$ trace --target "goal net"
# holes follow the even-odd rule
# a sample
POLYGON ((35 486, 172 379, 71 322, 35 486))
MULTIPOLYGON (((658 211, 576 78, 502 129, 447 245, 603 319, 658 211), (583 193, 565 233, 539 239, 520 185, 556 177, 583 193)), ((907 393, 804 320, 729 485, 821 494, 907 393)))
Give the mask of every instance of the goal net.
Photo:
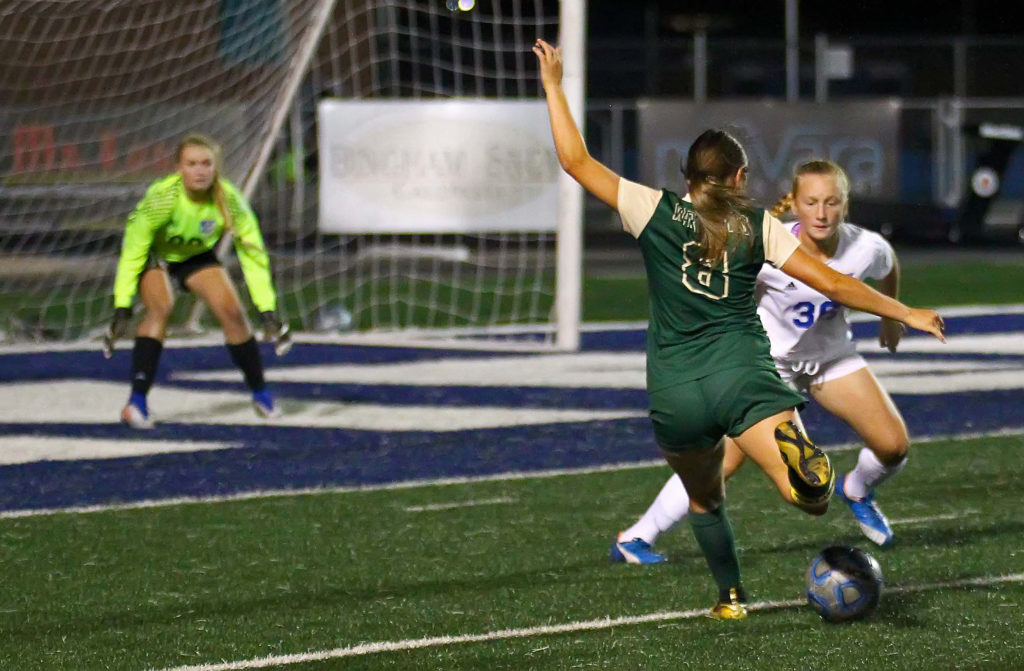
MULTIPOLYGON (((180 137, 193 130, 211 135, 224 146, 225 172, 250 197, 270 253, 281 314, 297 331, 325 336, 409 341, 421 337, 465 340, 476 337, 556 344, 559 306, 557 294, 568 279, 578 305, 578 258, 558 268, 558 207, 531 210, 521 204, 550 203, 552 154, 547 136, 539 178, 537 148, 508 130, 535 116, 541 93, 531 45, 538 36, 557 37, 560 3, 526 0, 470 2, 391 0, 22 0, 0 8, 0 340, 65 340, 94 337, 110 318, 112 285, 125 218, 152 179, 173 170, 173 151, 180 137), (500 132, 487 128, 491 113, 506 121, 500 132), (457 108, 440 127, 434 110, 457 108)), ((210 315, 189 299, 179 300, 175 325, 194 329, 212 326, 210 315)), ((232 252, 221 256, 241 283, 232 252)))

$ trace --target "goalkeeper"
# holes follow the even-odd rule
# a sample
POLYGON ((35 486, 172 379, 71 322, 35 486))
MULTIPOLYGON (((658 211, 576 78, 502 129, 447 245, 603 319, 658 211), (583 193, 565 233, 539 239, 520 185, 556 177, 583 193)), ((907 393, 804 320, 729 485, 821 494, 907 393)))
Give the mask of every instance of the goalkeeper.
POLYGON ((259 348, 234 284, 216 256, 214 249, 225 232, 231 234, 252 301, 261 314, 265 339, 274 341, 276 354, 283 355, 290 347, 288 328, 276 317, 276 298, 267 255, 256 216, 238 189, 220 175, 220 148, 213 140, 200 135, 188 135, 180 142, 175 155, 177 171, 152 183, 127 220, 114 286, 114 317, 104 340, 104 355, 110 359, 115 341, 126 335, 131 318, 133 298, 137 292, 145 310, 137 329, 132 358, 130 398, 121 415, 121 421, 138 430, 154 427, 147 405, 147 396, 155 377, 175 299, 172 283, 180 290, 190 291, 206 304, 221 325, 230 356, 241 371, 250 390, 257 415, 270 418, 279 415, 267 387, 259 348))

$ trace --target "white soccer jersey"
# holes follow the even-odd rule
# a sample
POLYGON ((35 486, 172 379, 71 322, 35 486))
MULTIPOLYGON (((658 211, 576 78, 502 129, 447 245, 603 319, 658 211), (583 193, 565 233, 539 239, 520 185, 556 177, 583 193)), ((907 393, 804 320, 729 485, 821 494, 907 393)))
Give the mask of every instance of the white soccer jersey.
MULTIPOLYGON (((857 352, 847 318, 848 308, 830 301, 828 297, 766 263, 758 275, 758 312, 770 340, 772 357, 790 362, 827 362, 857 352)), ((894 263, 894 253, 890 245, 881 235, 848 223, 841 223, 839 227, 839 242, 835 255, 825 263, 835 270, 860 280, 867 278, 882 279, 892 271, 894 263)), ((797 223, 785 224, 795 235, 798 231, 797 223)))

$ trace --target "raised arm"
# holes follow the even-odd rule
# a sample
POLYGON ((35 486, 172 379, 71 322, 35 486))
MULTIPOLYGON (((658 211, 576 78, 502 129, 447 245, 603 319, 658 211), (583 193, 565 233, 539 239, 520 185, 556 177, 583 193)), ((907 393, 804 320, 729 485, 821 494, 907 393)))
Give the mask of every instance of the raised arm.
POLYGON ((945 343, 943 319, 934 310, 910 308, 894 298, 885 295, 858 280, 838 272, 810 256, 798 247, 780 267, 784 272, 810 286, 831 299, 849 307, 902 322, 913 328, 930 333, 945 343))
POLYGON ((539 38, 532 50, 538 57, 543 87, 545 92, 554 143, 561 167, 588 191, 611 207, 618 209, 618 197, 619 175, 592 157, 589 153, 578 128, 572 117, 562 86, 563 69, 560 48, 556 48, 539 38))

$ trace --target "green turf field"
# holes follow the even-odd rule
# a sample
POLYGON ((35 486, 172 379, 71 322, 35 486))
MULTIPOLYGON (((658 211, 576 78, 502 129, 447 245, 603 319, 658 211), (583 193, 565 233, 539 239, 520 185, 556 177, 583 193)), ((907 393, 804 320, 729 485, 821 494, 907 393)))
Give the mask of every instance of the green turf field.
MULTIPOLYGON (((339 492, 152 508, 0 519, 4 577, 0 613, 0 668, 21 671, 65 669, 296 669, 757 669, 1024 669, 1024 553, 1021 542, 1024 525, 1024 436, 989 437, 915 446, 909 466, 882 495, 899 540, 892 549, 875 551, 888 582, 878 612, 866 622, 828 626, 801 602, 804 569, 817 550, 833 541, 870 547, 839 504, 823 519, 805 517, 781 503, 757 468, 747 466, 729 484, 729 507, 740 545, 746 584, 755 602, 774 602, 741 622, 717 622, 699 614, 714 601, 713 585, 686 525, 666 535, 660 547, 672 555, 672 564, 640 568, 606 563, 611 537, 641 512, 668 476, 664 466, 387 490, 339 492)), ((846 450, 833 456, 840 469, 852 467, 856 453, 846 450)))
MULTIPOLYGON (((901 300, 915 307, 930 307, 984 304, 1018 304, 1024 302, 1024 253, 1018 261, 961 259, 952 253, 947 261, 928 259, 904 261, 902 267, 901 300)), ((648 314, 646 280, 642 275, 631 277, 588 277, 584 284, 583 316, 585 321, 603 321, 620 319, 645 320, 648 314)))
MULTIPOLYGON (((532 285, 532 277, 508 277, 487 285, 487 290, 479 293, 421 281, 384 279, 357 287, 357 295, 340 296, 312 283, 282 292, 280 310, 292 319, 292 327, 300 331, 313 328, 312 313, 320 306, 334 304, 365 306, 354 317, 354 329, 406 324, 431 328, 452 328, 486 323, 495 315, 518 315, 511 323, 525 323, 551 312, 554 294, 519 295, 522 287, 532 285), (441 306, 438 311, 426 309, 426 305, 441 306)), ((930 259, 904 261, 901 299, 914 306, 933 307, 984 304, 1015 304, 1024 302, 1024 264, 1002 256, 992 261, 959 257, 953 252, 945 261, 930 259)), ((36 325, 44 338, 65 339, 83 337, 91 330, 105 326, 113 309, 109 290, 92 282, 76 287, 47 290, 45 297, 7 288, 0 282, 0 329, 5 328, 5 318, 15 317, 21 324, 36 325)), ((620 276, 594 273, 584 279, 581 311, 584 322, 646 320, 648 316, 647 288, 641 265, 620 276)), ((177 302, 172 323, 181 324, 192 309, 192 300, 187 297, 177 302)), ((218 326, 206 311, 202 322, 208 329, 218 326)), ((538 284, 554 289, 554 278, 546 278, 538 284)))

